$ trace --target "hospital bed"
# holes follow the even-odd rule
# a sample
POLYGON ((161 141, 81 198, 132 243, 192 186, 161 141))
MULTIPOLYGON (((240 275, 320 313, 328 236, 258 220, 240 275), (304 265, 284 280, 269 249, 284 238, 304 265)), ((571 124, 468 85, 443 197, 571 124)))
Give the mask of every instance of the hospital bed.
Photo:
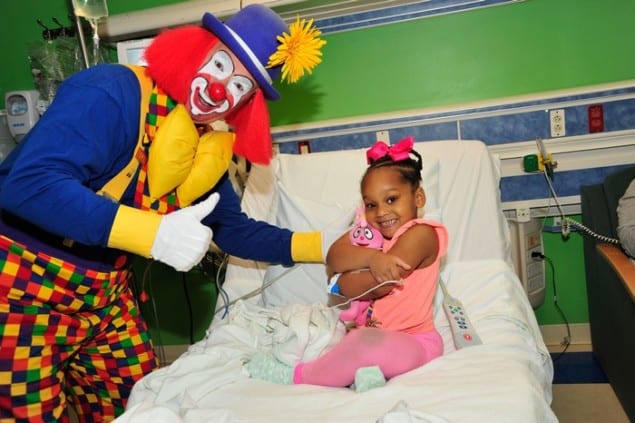
MULTIPOLYGON (((481 141, 449 141, 416 142, 415 147, 424 157, 423 181, 427 197, 425 216, 442 221, 449 231, 449 249, 440 273, 450 295, 461 300, 483 344, 456 349, 450 326, 441 306, 443 294, 439 289, 435 299, 435 323, 444 340, 444 355, 419 368, 389 380, 385 386, 358 393, 352 388, 334 388, 306 385, 281 385, 250 378, 243 365, 257 350, 268 350, 284 361, 291 363, 316 357, 343 336, 343 327, 337 323, 338 309, 328 305, 324 267, 317 264, 304 264, 287 268, 231 258, 215 316, 205 337, 170 365, 158 370, 136 383, 126 411, 117 422, 149 421, 182 422, 439 422, 557 422, 551 408, 553 366, 532 309, 512 267, 508 227, 500 208, 498 163, 481 141)), ((278 154, 268 167, 253 166, 243 196, 243 207, 249 215, 300 231, 326 228, 343 233, 350 223, 353 211, 359 200, 359 182, 366 166, 364 149, 294 155, 278 154)))

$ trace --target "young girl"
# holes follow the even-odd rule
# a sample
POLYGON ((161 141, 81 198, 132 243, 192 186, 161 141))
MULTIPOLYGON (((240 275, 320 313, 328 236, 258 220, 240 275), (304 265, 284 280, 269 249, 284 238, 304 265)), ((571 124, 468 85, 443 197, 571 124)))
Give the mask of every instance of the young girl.
POLYGON ((367 224, 380 231, 385 240, 381 250, 352 245, 346 233, 332 245, 327 257, 327 268, 331 278, 331 286, 337 283, 340 295, 361 300, 359 304, 365 304, 354 321, 365 323, 349 331, 335 347, 314 361, 301 363, 292 368, 265 354, 256 354, 247 366, 251 377, 283 383, 309 384, 342 387, 360 383, 358 370, 380 370, 383 377, 388 379, 421 366, 442 354, 443 342, 433 323, 433 301, 436 290, 441 257, 446 253, 448 235, 441 223, 417 218, 417 211, 424 206, 426 199, 421 183, 422 158, 413 148, 413 138, 408 138, 391 147, 379 141, 367 153, 369 166, 361 181, 361 193, 365 207, 367 224))

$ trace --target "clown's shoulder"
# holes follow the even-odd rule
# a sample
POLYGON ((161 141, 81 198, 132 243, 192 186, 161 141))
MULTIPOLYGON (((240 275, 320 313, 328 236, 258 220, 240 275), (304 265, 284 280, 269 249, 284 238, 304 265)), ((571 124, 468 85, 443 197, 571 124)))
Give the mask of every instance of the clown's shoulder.
POLYGON ((116 97, 119 102, 124 103, 139 104, 140 96, 139 80, 130 66, 113 63, 111 64, 100 64, 78 72, 72 75, 60 84, 54 101, 65 98, 68 91, 73 91, 73 96, 78 94, 74 91, 80 88, 84 90, 93 91, 93 94, 102 89, 104 94, 116 97))
POLYGON ((106 246, 118 205, 93 194, 118 173, 130 159, 138 139, 141 91, 138 78, 131 69, 123 65, 108 64, 95 66, 72 75, 60 85, 53 102, 36 125, 0 166, 0 207, 5 211, 16 215, 36 226, 59 236, 68 237, 85 244, 106 246), (39 169, 39 175, 36 179, 29 176, 35 168, 39 169))

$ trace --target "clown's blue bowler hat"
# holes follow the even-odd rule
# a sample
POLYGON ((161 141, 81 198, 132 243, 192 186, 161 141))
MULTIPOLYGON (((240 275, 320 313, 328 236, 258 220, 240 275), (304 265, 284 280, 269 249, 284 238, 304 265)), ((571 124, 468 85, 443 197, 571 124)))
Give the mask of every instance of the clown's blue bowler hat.
POLYGON ((277 79, 281 71, 281 65, 273 68, 266 68, 270 56, 276 52, 279 44, 276 37, 290 31, 287 25, 274 11, 265 6, 257 4, 252 4, 245 7, 223 23, 210 13, 205 13, 202 21, 203 27, 211 32, 227 45, 249 71, 259 84, 266 98, 270 100, 276 100, 280 98, 280 94, 273 86, 273 81, 277 79))

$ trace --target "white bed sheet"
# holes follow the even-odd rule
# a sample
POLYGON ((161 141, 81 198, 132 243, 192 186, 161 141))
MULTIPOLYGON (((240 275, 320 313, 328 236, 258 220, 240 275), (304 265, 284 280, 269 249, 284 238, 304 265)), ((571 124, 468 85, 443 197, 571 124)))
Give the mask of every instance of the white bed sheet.
MULTIPOLYGON (((319 265, 295 266, 261 294, 235 304, 225 319, 221 309, 212 323, 207 337, 194 345, 174 363, 147 376, 135 386, 126 412, 117 422, 157 421, 176 422, 496 422, 557 422, 550 408, 553 367, 531 307, 510 264, 508 229, 500 210, 497 166, 484 145, 477 141, 440 141, 415 144, 425 159, 424 184, 428 198, 425 215, 439 218, 449 228, 450 248, 441 274, 451 294, 461 299, 484 344, 455 351, 448 322, 439 306, 441 295, 435 297, 435 323, 444 340, 445 355, 424 366, 388 381, 387 386, 362 393, 346 388, 331 388, 304 385, 288 386, 250 379, 241 365, 258 349, 278 348, 272 351, 290 361, 314 357, 342 335, 335 313, 325 308, 324 269, 319 265)), ((314 153, 308 156, 278 156, 269 168, 253 168, 242 205, 250 215, 298 230, 319 229, 329 225, 345 227, 358 200, 358 183, 364 168, 363 149, 334 153, 314 153)), ((233 259, 226 276, 225 289, 234 300, 288 269, 233 259)))

